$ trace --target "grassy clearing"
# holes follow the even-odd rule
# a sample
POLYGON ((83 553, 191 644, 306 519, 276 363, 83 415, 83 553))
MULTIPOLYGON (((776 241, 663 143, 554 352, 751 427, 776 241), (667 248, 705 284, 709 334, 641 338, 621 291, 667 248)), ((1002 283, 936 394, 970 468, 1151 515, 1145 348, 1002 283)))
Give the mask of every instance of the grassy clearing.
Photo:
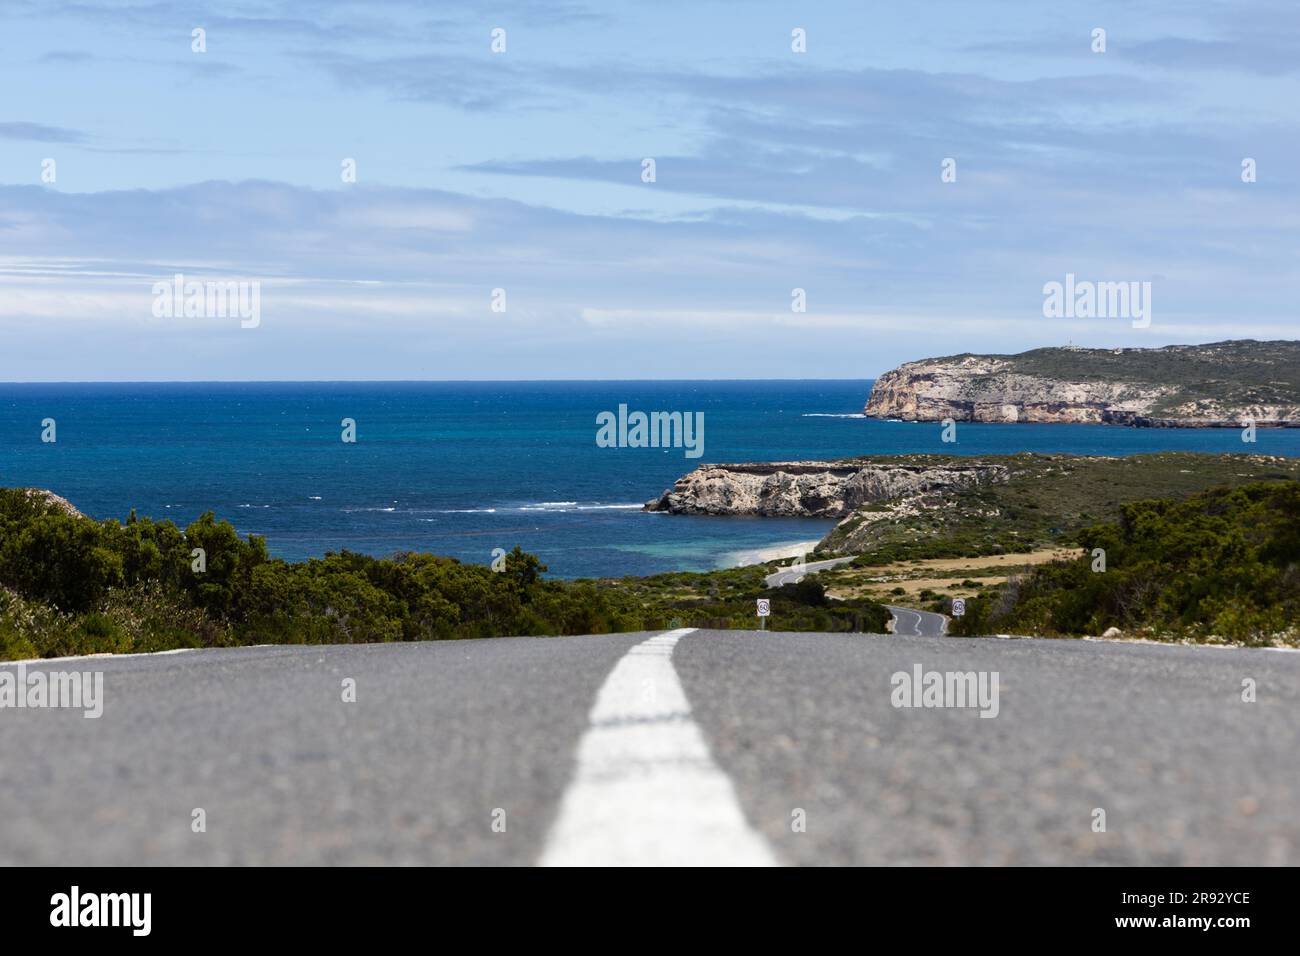
POLYGON ((1075 548, 1043 549, 1021 555, 998 555, 974 558, 916 560, 880 566, 842 567, 823 572, 819 578, 826 588, 829 596, 836 598, 867 598, 887 603, 921 606, 928 605, 934 599, 931 595, 940 593, 948 597, 972 597, 1004 584, 1012 576, 1025 573, 1034 566, 1056 560, 1068 560, 1079 553, 1075 548))

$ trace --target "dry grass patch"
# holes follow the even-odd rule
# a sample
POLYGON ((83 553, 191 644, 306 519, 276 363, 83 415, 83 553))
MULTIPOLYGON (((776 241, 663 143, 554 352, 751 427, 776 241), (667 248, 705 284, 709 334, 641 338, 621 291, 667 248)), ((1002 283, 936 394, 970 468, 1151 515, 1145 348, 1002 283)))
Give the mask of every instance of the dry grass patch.
POLYGON ((820 574, 828 596, 841 599, 865 597, 888 603, 912 603, 918 601, 922 591, 930 591, 954 597, 970 597, 980 592, 979 584, 987 588, 1002 584, 1012 575, 1052 561, 1074 559, 1082 552, 1075 548, 1051 548, 1020 554, 1007 554, 968 558, 940 558, 901 562, 870 568, 837 568, 820 574), (968 580, 976 582, 975 586, 962 584, 968 580), (902 588, 904 593, 894 593, 895 588, 902 588))

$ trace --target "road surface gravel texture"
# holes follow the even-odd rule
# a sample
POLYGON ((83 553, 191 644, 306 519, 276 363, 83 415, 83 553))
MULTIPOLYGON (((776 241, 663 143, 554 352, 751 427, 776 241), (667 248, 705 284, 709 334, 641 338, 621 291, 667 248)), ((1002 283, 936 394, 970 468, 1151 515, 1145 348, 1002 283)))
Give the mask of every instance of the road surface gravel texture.
POLYGON ((773 862, 787 864, 1120 864, 1276 865, 1300 863, 1300 653, 1065 640, 884 636, 683 629, 679 632, 347 646, 279 646, 29 663, 27 669, 103 671, 104 716, 86 720, 78 710, 0 709, 0 864, 522 864, 587 858, 607 843, 623 849, 591 862, 773 862), (604 773, 616 773, 632 794, 649 781, 684 780, 694 797, 672 812, 701 827, 729 827, 737 853, 680 845, 654 804, 603 815, 603 826, 637 829, 587 841, 586 856, 572 852, 573 819, 560 826, 561 807, 591 807, 604 773), (998 673, 999 713, 989 720, 972 708, 894 707, 892 675, 924 671, 998 673), (356 680, 356 702, 343 702, 344 679, 356 680), (1241 700, 1246 678, 1256 681, 1256 702, 1241 700), (206 833, 191 829, 198 808, 206 814, 206 833), (1096 809, 1105 810, 1106 832, 1093 831, 1096 809))

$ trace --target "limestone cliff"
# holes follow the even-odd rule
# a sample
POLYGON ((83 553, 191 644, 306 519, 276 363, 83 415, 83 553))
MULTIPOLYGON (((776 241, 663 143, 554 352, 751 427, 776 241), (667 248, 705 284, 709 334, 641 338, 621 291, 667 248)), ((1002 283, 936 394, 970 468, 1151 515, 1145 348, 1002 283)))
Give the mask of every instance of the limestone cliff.
POLYGON ((1198 346, 1171 346, 1155 349, 1040 349, 1015 355, 961 355, 907 363, 879 377, 864 410, 869 417, 922 421, 1101 423, 1163 427, 1241 427, 1251 420, 1258 426, 1300 426, 1300 342, 1231 341, 1198 346))
POLYGON ((883 460, 862 458, 839 461, 818 461, 704 465, 687 474, 657 498, 646 503, 645 510, 698 515, 739 515, 799 517, 843 517, 863 505, 909 498, 917 494, 1005 480, 1009 472, 1007 464, 912 455, 883 460))

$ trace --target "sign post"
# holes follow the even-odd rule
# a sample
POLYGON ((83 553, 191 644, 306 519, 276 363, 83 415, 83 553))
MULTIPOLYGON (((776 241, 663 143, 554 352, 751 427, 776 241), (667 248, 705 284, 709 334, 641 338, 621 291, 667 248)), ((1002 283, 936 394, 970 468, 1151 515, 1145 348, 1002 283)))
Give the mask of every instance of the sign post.
POLYGON ((965 599, 957 598, 952 601, 952 617, 960 617, 964 616, 966 605, 965 599))
POLYGON ((757 612, 760 622, 760 630, 765 630, 765 625, 766 619, 770 614, 770 599, 757 599, 757 612))

